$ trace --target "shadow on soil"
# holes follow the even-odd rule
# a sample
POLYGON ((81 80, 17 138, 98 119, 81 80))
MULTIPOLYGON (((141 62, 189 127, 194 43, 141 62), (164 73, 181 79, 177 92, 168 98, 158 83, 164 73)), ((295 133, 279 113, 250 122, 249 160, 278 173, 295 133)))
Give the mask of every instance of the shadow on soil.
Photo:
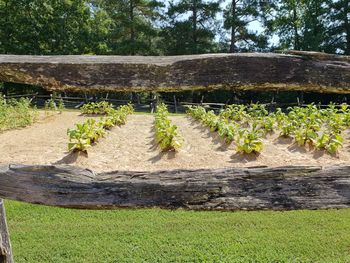
POLYGON ((194 129, 198 130, 205 135, 205 138, 211 138, 211 139, 214 144, 218 146, 216 149, 218 151, 226 151, 229 149, 230 145, 225 142, 216 132, 211 132, 209 128, 205 127, 199 122, 194 120, 190 118, 188 118, 191 126, 193 126, 194 129))
POLYGON ((84 152, 79 152, 73 151, 71 152, 70 152, 65 156, 61 159, 55 162, 54 164, 70 164, 75 163, 78 159, 79 158, 87 158, 88 156, 88 154, 84 152))
POLYGON ((232 154, 231 161, 233 163, 245 163, 257 161, 260 155, 261 154, 254 153, 248 154, 242 153, 238 153, 238 152, 233 155, 232 154))
POLYGON ((176 155, 176 152, 174 151, 169 151, 165 152, 160 152, 155 156, 147 160, 150 161, 153 163, 155 163, 162 160, 163 159, 168 159, 166 160, 174 159, 176 155))

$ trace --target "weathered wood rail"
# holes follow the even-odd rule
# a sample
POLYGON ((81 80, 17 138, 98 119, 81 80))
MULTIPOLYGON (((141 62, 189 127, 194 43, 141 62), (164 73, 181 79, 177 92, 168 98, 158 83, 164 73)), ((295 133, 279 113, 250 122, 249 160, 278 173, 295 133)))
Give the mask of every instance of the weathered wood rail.
POLYGON ((32 56, 0 55, 0 82, 11 82, 37 85, 52 91, 83 91, 87 92, 106 91, 182 91, 200 89, 258 90, 262 91, 273 90, 296 90, 320 92, 350 94, 350 58, 346 56, 332 55, 314 52, 290 51, 286 54, 264 53, 217 54, 157 57, 129 56, 32 56))
POLYGON ((0 263, 9 263, 13 262, 13 259, 11 247, 9 236, 6 221, 5 211, 4 207, 3 200, 0 199, 0 263))
POLYGON ((309 166, 299 166, 268 168, 233 168, 209 170, 176 170, 153 172, 116 171, 107 173, 95 174, 91 171, 71 166, 23 166, 13 165, 0 168, 0 198, 23 201, 31 203, 63 207, 91 209, 126 207, 158 207, 170 209, 179 208, 185 208, 195 210, 246 210, 269 209, 277 210, 300 209, 338 208, 350 207, 350 166, 325 168, 309 166))

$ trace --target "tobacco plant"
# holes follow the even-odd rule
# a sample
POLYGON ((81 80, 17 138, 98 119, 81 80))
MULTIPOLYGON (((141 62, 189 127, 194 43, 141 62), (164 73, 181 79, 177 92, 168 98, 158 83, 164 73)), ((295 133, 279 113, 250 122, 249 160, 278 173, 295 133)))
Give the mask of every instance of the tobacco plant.
POLYGON ((0 93, 0 132, 5 130, 14 129, 19 127, 23 127, 27 126, 31 124, 36 120, 38 113, 35 107, 31 107, 31 104, 29 99, 22 98, 18 100, 12 99, 6 100, 0 93))
POLYGON ((110 129, 116 125, 121 125, 126 123, 126 119, 129 114, 133 113, 133 108, 131 104, 121 106, 116 110, 110 107, 107 111, 107 117, 101 118, 98 122, 94 119, 89 119, 81 124, 76 124, 75 129, 68 129, 67 133, 69 137, 69 141, 68 146, 69 151, 80 151, 87 152, 87 150, 91 145, 93 143, 98 141, 105 134, 106 130, 110 129))
POLYGON ((239 136, 237 142, 237 151, 249 154, 252 153, 259 153, 263 150, 263 146, 262 139, 261 140, 262 135, 261 130, 258 129, 256 125, 250 130, 246 129, 242 129, 238 131, 239 136))
POLYGON ((224 121, 221 121, 218 128, 218 133, 221 138, 224 139, 227 144, 229 144, 236 140, 238 125, 232 124, 230 124, 224 121))
POLYGON ((156 141, 163 152, 164 151, 174 151, 179 150, 182 145, 183 140, 178 131, 176 125, 172 124, 169 118, 169 114, 165 104, 161 104, 157 106, 155 118, 155 131, 156 141))
POLYGON ((328 152, 332 154, 336 154, 337 153, 339 148, 342 147, 343 143, 343 137, 339 134, 335 134, 331 135, 330 133, 324 132, 322 135, 317 138, 316 143, 315 145, 317 149, 324 149, 328 151, 328 152))
POLYGON ((80 109, 82 114, 98 114, 103 115, 108 114, 111 109, 113 109, 113 105, 105 101, 100 101, 102 102, 91 102, 83 105, 80 109))

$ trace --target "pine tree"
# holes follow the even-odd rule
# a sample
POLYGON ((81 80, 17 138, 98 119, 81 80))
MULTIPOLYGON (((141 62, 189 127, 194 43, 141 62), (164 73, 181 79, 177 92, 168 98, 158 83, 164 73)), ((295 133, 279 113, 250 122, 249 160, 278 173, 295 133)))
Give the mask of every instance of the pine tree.
POLYGON ((191 0, 182 0, 175 2, 171 2, 167 12, 167 25, 163 27, 163 33, 162 31, 164 49, 167 54, 193 54, 213 52, 215 49, 215 18, 220 9, 219 1, 191 0))
POLYGON ((160 2, 155 0, 121 0, 115 1, 99 0, 95 2, 95 6, 106 13, 113 22, 111 26, 108 38, 108 46, 112 53, 128 55, 142 54, 144 55, 158 53, 155 50, 155 44, 154 40, 157 36, 158 30, 155 25, 155 21, 160 17, 160 8, 164 5, 160 2))
POLYGON ((279 38, 279 42, 280 48, 285 49, 293 49, 298 50, 302 49, 302 33, 304 26, 304 14, 305 6, 304 0, 277 0, 272 2, 265 17, 265 24, 271 33, 277 34, 279 38))
POLYGON ((326 40, 326 35, 327 15, 329 10, 328 5, 330 1, 326 0, 310 0, 305 2, 304 8, 305 8, 303 13, 304 17, 304 23, 303 27, 301 45, 301 49, 305 50, 318 51, 324 51, 324 47, 326 40))
POLYGON ((239 50, 262 50, 266 48, 268 44, 266 35, 260 34, 251 30, 247 27, 253 22, 259 22, 261 16, 262 6, 261 1, 255 0, 231 0, 224 10, 224 29, 228 30, 230 35, 229 46, 229 52, 233 53, 239 50))
POLYGON ((330 3, 328 30, 326 48, 326 52, 337 53, 341 53, 345 54, 350 55, 350 0, 335 0, 330 3))

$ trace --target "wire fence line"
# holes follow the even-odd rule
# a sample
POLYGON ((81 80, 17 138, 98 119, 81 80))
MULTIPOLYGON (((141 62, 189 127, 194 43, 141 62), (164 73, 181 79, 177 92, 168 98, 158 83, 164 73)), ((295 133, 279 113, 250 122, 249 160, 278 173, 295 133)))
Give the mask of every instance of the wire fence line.
MULTIPOLYGON (((51 94, 49 95, 44 95, 36 93, 32 93, 30 94, 2 96, 6 99, 18 99, 24 97, 29 99, 33 105, 35 105, 39 108, 44 107, 46 101, 52 99, 57 102, 60 100, 63 101, 66 108, 74 109, 78 109, 85 104, 91 102, 106 101, 110 103, 116 107, 130 103, 133 104, 136 111, 143 111, 154 112, 158 103, 162 102, 166 104, 170 112, 177 113, 182 113, 186 111, 187 107, 192 106, 202 106, 209 110, 219 111, 230 105, 240 104, 238 103, 233 104, 225 103, 201 102, 197 103, 193 102, 180 101, 174 94, 174 101, 169 101, 159 100, 157 96, 152 99, 143 100, 143 103, 136 101, 136 102, 131 99, 122 99, 108 98, 108 95, 105 97, 86 96, 82 97, 64 96, 51 94)), ((277 108, 281 108, 285 109, 289 107, 298 106, 303 107, 308 106, 301 102, 298 97, 297 102, 281 103, 273 101, 266 103, 260 103, 266 106, 268 110, 273 111, 277 108)), ((328 105, 317 104, 318 107, 328 107, 328 105)))

